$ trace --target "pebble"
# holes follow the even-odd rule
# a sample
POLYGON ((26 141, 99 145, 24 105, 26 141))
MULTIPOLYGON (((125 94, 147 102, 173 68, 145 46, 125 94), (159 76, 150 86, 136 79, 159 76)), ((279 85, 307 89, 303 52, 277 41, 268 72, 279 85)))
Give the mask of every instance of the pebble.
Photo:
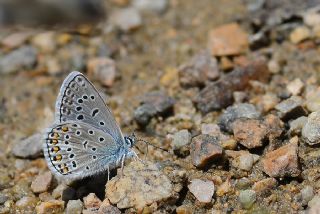
POLYGON ((263 159, 262 158, 263 171, 271 177, 296 177, 300 175, 300 171, 298 161, 298 143, 296 142, 292 142, 279 148, 276 150, 267 153, 263 159))
POLYGON ((252 187, 252 188, 256 193, 261 194, 262 194, 269 191, 273 190, 278 184, 277 180, 274 178, 266 178, 264 179, 263 179, 254 183, 252 187))
POLYGON ((233 167, 241 169, 241 170, 250 171, 255 163, 260 159, 259 155, 252 154, 248 152, 243 150, 239 151, 236 151, 226 150, 225 153, 227 156, 232 158, 232 162, 231 163, 233 167))
POLYGON ((313 8, 311 9, 305 13, 303 15, 303 22, 307 25, 311 27, 318 26, 320 25, 320 16, 319 11, 315 10, 313 8))
POLYGON ((19 48, 12 51, 6 55, 5 55, 0 58, 0 73, 6 74, 27 69, 32 69, 35 64, 36 64, 37 60, 37 53, 36 49, 31 46, 23 46, 19 48))
POLYGON ((0 192, 0 205, 3 205, 8 199, 9 201, 9 197, 5 194, 0 192))
POLYGON ((112 204, 117 204, 117 207, 121 209, 133 207, 138 210, 142 210, 146 206, 151 204, 160 202, 168 199, 173 196, 174 193, 172 184, 168 177, 164 173, 160 171, 156 165, 151 162, 146 162, 142 163, 133 161, 128 165, 124 166, 122 177, 120 172, 106 184, 106 195, 112 204))
POLYGON ((184 205, 182 205, 176 208, 176 214, 192 214, 194 213, 193 210, 192 206, 184 205))
POLYGON ((303 107, 303 101, 301 97, 295 96, 293 96, 283 101, 277 105, 275 107, 276 110, 278 110, 278 114, 281 119, 285 121, 287 121, 291 119, 295 119, 299 117, 304 116, 308 113, 306 111, 303 107))
POLYGON ((43 137, 41 133, 37 133, 15 144, 12 150, 13 155, 20 158, 37 158, 42 156, 43 154, 42 143, 43 137))
POLYGON ((315 111, 317 112, 312 112, 308 117, 307 121, 303 127, 302 130, 302 137, 303 141, 310 145, 320 144, 320 111, 315 111))
POLYGON ((242 207, 246 209, 250 209, 255 202, 256 200, 256 192, 253 190, 242 190, 244 191, 240 191, 239 198, 239 202, 241 203, 242 207))
POLYGON ((142 18, 138 10, 134 8, 123 8, 125 9, 120 9, 111 14, 111 24, 112 22, 115 26, 120 28, 121 30, 126 32, 134 30, 140 27, 142 23, 142 18))
POLYGON ((172 142, 175 153, 185 156, 187 156, 188 155, 190 150, 189 151, 189 147, 191 140, 191 133, 186 129, 184 129, 179 131, 173 135, 173 140, 172 142))
POLYGON ((223 152, 222 146, 220 144, 219 138, 208 135, 198 135, 192 139, 190 151, 191 155, 191 158, 193 165, 199 168, 202 168, 209 164, 213 160, 221 156, 223 152))
POLYGON ((5 46, 7 48, 13 49, 23 45, 34 33, 33 31, 23 30, 23 31, 10 34, 1 40, 1 45, 5 46))
POLYGON ((121 214, 121 211, 116 207, 111 205, 108 199, 106 198, 101 204, 100 208, 99 208, 98 212, 102 214, 121 214))
POLYGON ((16 212, 17 211, 19 214, 19 211, 25 213, 29 213, 33 212, 38 202, 38 199, 35 197, 28 196, 24 196, 24 197, 18 200, 15 204, 17 208, 16 212))
POLYGON ((309 201, 308 204, 309 209, 307 211, 308 214, 316 214, 320 213, 320 195, 316 195, 312 198, 313 199, 309 201))
POLYGON ((143 11, 148 11, 160 13, 164 12, 167 9, 168 5, 168 0, 151 0, 153 1, 147 0, 133 0, 132 2, 132 6, 137 9, 143 11))
POLYGON ((317 88, 308 92, 307 93, 305 97, 306 97, 306 108, 311 112, 312 112, 320 110, 320 87, 317 88))
POLYGON ((51 200, 49 201, 40 203, 36 208, 36 213, 39 214, 50 214, 63 213, 64 209, 64 201, 56 200, 51 200))
POLYGON ((236 140, 241 144, 247 148, 250 149, 260 147, 263 145, 266 138, 268 132, 268 128, 262 121, 255 119, 249 119, 241 118, 236 120, 232 123, 232 127, 235 140, 236 140))
POLYGON ((275 60, 274 61, 273 59, 269 61, 268 64, 268 68, 272 74, 276 74, 280 72, 282 68, 281 67, 279 63, 275 60))
POLYGON ((100 206, 102 202, 95 194, 96 193, 90 193, 89 195, 83 198, 84 206, 85 208, 90 209, 99 209, 100 206))
POLYGON ((48 32, 39 33, 34 36, 31 41, 33 45, 39 49, 40 49, 41 52, 48 53, 53 52, 56 48, 57 45, 55 41, 56 41, 55 37, 55 33, 52 31, 46 31, 48 32))
POLYGON ((145 126, 150 122, 151 118, 157 115, 165 115, 172 111, 173 109, 173 105, 175 104, 175 100, 171 97, 166 95, 164 92, 158 91, 155 91, 148 93, 143 96, 142 99, 141 105, 136 109, 134 113, 134 117, 137 123, 142 126, 145 126))
POLYGON ((185 87, 204 86, 207 81, 211 81, 217 79, 219 76, 219 70, 218 63, 216 59, 217 58, 212 57, 208 51, 201 51, 201 52, 194 56, 190 61, 190 62, 184 64, 179 67, 178 72, 179 76, 180 84, 185 87))
POLYGON ((98 57, 100 58, 93 58, 88 60, 87 66, 89 75, 92 75, 95 79, 99 80, 101 84, 107 87, 112 87, 116 78, 117 72, 116 68, 115 63, 112 59, 108 58, 98 57))
POLYGON ((208 180, 193 179, 189 185, 188 186, 189 190, 196 198, 199 202, 203 203, 207 203, 211 202, 212 197, 215 189, 214 184, 212 181, 208 180))
POLYGON ((267 93, 263 95, 259 101, 262 101, 260 102, 264 112, 268 112, 273 109, 274 109, 277 104, 279 103, 279 99, 276 94, 272 93, 267 93))
POLYGON ((68 214, 81 214, 83 209, 83 202, 79 199, 77 200, 69 200, 66 207, 65 213, 68 214))
POLYGON ((288 130, 290 131, 288 131, 291 136, 296 135, 300 135, 303 128, 307 122, 308 120, 308 118, 304 116, 300 117, 296 119, 289 122, 290 129, 288 130))
POLYGON ((233 103, 233 92, 243 90, 250 86, 250 80, 255 80, 264 82, 268 80, 269 72, 265 62, 262 60, 257 60, 250 63, 244 67, 238 67, 231 72, 221 78, 217 81, 208 83, 199 93, 193 100, 196 104, 198 109, 203 113, 207 113, 215 110, 219 110, 228 106, 233 103))
POLYGON ((302 79, 297 78, 292 81, 288 83, 286 87, 288 91, 289 92, 293 95, 296 96, 300 94, 301 93, 304 86, 304 83, 300 80, 302 79))
POLYGON ((269 143, 272 143, 277 140, 278 136, 279 138, 283 132, 284 127, 284 123, 282 122, 280 118, 275 115, 272 114, 268 114, 265 118, 264 122, 268 127, 268 132, 267 136, 269 140, 269 143))
POLYGON ((209 32, 208 47, 208 48, 213 56, 217 56, 236 55, 246 52, 249 46, 249 38, 247 33, 241 29, 241 27, 236 23, 229 23, 231 24, 226 24, 213 29, 209 32), (238 36, 233 36, 236 35, 238 36))
POLYGON ((304 26, 301 26, 296 28, 291 32, 289 37, 291 42, 295 44, 297 44, 311 37, 311 32, 309 28, 304 26))
POLYGON ((62 195, 63 191, 68 187, 64 184, 62 183, 58 185, 52 192, 52 196, 56 199, 62 197, 62 195))
POLYGON ((242 118, 254 119, 258 119, 261 115, 261 113, 257 111, 257 110, 254 105, 247 103, 242 103, 240 104, 236 104, 227 108, 221 115, 218 120, 218 124, 222 130, 227 131, 231 133, 232 131, 232 123, 236 120, 242 118))
POLYGON ((308 204, 308 203, 314 196, 314 190, 312 186, 310 186, 308 185, 304 187, 301 191, 302 203, 304 206, 308 204))
POLYGON ((40 193, 48 191, 48 190, 50 187, 53 177, 50 171, 46 172, 42 174, 39 174, 33 181, 31 185, 31 190, 35 193, 40 193))
POLYGON ((218 186, 216 193, 216 195, 220 197, 227 194, 228 193, 232 191, 232 185, 230 181, 230 179, 226 179, 226 181, 222 183, 222 184, 218 186))

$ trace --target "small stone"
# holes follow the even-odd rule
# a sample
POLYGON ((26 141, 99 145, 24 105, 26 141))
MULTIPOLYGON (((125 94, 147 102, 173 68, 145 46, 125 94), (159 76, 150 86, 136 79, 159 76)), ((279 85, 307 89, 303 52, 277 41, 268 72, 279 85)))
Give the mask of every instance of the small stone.
POLYGON ((63 184, 59 184, 52 192, 52 196, 56 199, 60 198, 61 196, 62 198, 62 194, 65 189, 68 188, 65 184, 61 183, 63 184))
POLYGON ((191 150, 190 150, 192 162, 194 166, 201 168, 205 167, 207 165, 214 159, 221 157, 223 150, 219 142, 219 138, 210 136, 211 135, 199 135, 193 138, 192 139, 191 146, 191 150))
POLYGON ((257 119, 261 116, 260 112, 257 111, 254 105, 246 103, 241 103, 243 104, 236 104, 227 108, 223 113, 218 120, 218 124, 222 130, 229 131, 227 132, 232 132, 232 123, 236 120, 242 118, 257 119))
POLYGON ((47 201, 55 199, 56 198, 53 198, 51 194, 48 192, 43 192, 38 195, 38 196, 41 201, 47 201))
POLYGON ((238 168, 242 170, 249 171, 252 169, 253 165, 254 164, 258 161, 260 157, 258 155, 252 154, 246 151, 236 151, 226 150, 225 153, 227 156, 232 158, 233 159, 231 163, 233 167, 238 168))
POLYGON ((314 190, 312 186, 305 186, 301 191, 302 203, 304 206, 308 204, 308 203, 314 196, 314 190))
POLYGON ((140 27, 142 23, 142 19, 140 14, 138 10, 134 8, 123 8, 125 9, 120 9, 111 14, 111 21, 114 25, 118 27, 122 30, 128 32, 126 31, 131 31, 136 29, 140 27))
POLYGON ((3 205, 8 199, 9 201, 9 197, 5 194, 0 192, 0 205, 3 205))
POLYGON ((314 90, 312 90, 306 94, 306 108, 311 112, 317 111, 320 110, 320 87, 319 87, 314 90))
POLYGON ((93 58, 88 60, 88 64, 87 64, 89 75, 91 75, 98 80, 105 86, 110 87, 113 85, 116 78, 117 71, 116 70, 115 63, 112 59, 100 57, 101 58, 93 58))
POLYGON ((94 193, 90 193, 89 195, 83 198, 83 200, 85 208, 90 209, 99 209, 100 206, 102 202, 94 193))
POLYGON ((83 202, 79 199, 77 200, 69 200, 66 207, 65 213, 68 214, 81 214, 83 209, 83 202))
POLYGON ((315 10, 314 11, 312 7, 309 12, 308 10, 304 15, 303 13, 303 20, 305 24, 311 27, 318 26, 320 25, 320 16, 319 11, 315 10))
POLYGON ((315 111, 317 112, 312 112, 308 117, 306 124, 303 126, 302 131, 302 137, 303 141, 310 145, 320 144, 320 111, 315 111))
POLYGON ((295 96, 300 94, 301 93, 304 86, 304 83, 298 78, 295 79, 287 84, 287 89, 291 94, 295 96))
POLYGON ((269 69, 271 73, 276 74, 280 72, 281 71, 281 67, 279 63, 275 60, 270 60, 268 63, 268 69, 269 69))
POLYGON ((189 62, 183 65, 178 69, 179 75, 180 84, 183 86, 188 87, 200 86, 204 86, 206 82, 212 80, 210 81, 217 79, 219 76, 219 72, 218 63, 216 59, 212 57, 208 51, 203 51, 193 57, 189 62))
POLYGON ((24 197, 18 200, 15 205, 16 205, 17 209, 21 212, 21 211, 25 213, 31 212, 34 211, 35 208, 38 202, 38 199, 34 197, 26 196, 24 196, 24 197))
POLYGON ((255 202, 256 200, 256 194, 254 190, 242 190, 244 191, 240 191, 239 198, 239 200, 242 206, 246 209, 250 209, 255 202))
POLYGON ((216 124, 210 123, 212 124, 201 124, 201 134, 207 134, 213 136, 217 136, 221 134, 222 134, 220 130, 220 127, 216 124))
POLYGON ((99 213, 100 214, 121 214, 121 211, 116 207, 111 205, 108 199, 106 198, 101 204, 101 205, 98 211, 99 213))
POLYGON ((211 202, 212 197, 214 193, 214 184, 212 181, 208 180, 193 179, 189 185, 188 186, 188 187, 190 191, 196 198, 199 202, 203 203, 207 203, 211 202))
POLYGON ((245 147, 250 149, 260 147, 263 145, 266 138, 268 132, 268 128, 262 121, 255 119, 245 119, 241 118, 243 119, 238 119, 234 122, 232 124, 233 131, 235 140, 236 140, 245 147))
POLYGON ((279 116, 282 120, 287 121, 291 119, 295 119, 301 116, 305 116, 307 114, 306 110, 302 107, 303 102, 302 98, 297 96, 293 96, 289 98, 276 105, 275 109, 279 111, 278 112, 279 116))
POLYGON ((224 25, 223 25, 217 28, 213 29, 209 32, 209 36, 208 47, 210 49, 212 56, 216 56, 237 55, 243 53, 247 50, 249 46, 248 35, 247 33, 243 31, 237 23, 232 23, 224 25), (233 35, 237 35, 236 37, 233 35))
POLYGON ((303 116, 301 117, 300 117, 296 119, 289 122, 290 129, 289 130, 290 135, 300 135, 303 128, 307 122, 308 120, 308 118, 304 116, 303 116))
POLYGON ((190 214, 194 213, 193 210, 192 206, 184 205, 182 205, 176 208, 176 214, 190 214))
POLYGON ((274 178, 265 178, 267 179, 263 179, 259 181, 255 182, 252 188, 255 192, 259 194, 263 194, 265 192, 273 190, 278 184, 277 180, 274 178))
POLYGON ((48 32, 39 33, 35 35, 31 41, 34 46, 38 48, 43 52, 47 53, 52 52, 56 49, 55 34, 53 31, 46 31, 48 32))
POLYGON ((233 98, 236 104, 237 103, 244 103, 248 98, 248 96, 246 92, 240 91, 237 91, 233 92, 233 98))
POLYGON ((175 153, 180 154, 184 155, 182 156, 186 156, 189 154, 190 148, 189 150, 189 145, 191 141, 191 133, 189 133, 189 131, 185 129, 179 131, 173 135, 173 139, 172 144, 173 142, 173 148, 175 152, 175 153))
POLYGON ((16 144, 15 145, 12 150, 13 155, 17 156, 15 157, 26 158, 35 158, 40 157, 43 155, 42 142, 43 138, 41 133, 37 133, 23 140, 16 144))
POLYGON ((262 96, 260 102, 261 100, 261 105, 263 109, 264 112, 268 112, 273 109, 274 109, 277 104, 279 103, 279 99, 276 94, 272 93, 267 93, 262 96))
POLYGON ((269 152, 266 154, 262 161, 263 169, 263 171, 267 174, 272 177, 295 177, 299 176, 300 172, 300 170, 298 164, 298 144, 297 142, 293 142, 279 148, 279 149, 269 152))
POLYGON ((279 138, 283 132, 284 127, 284 123, 282 122, 280 118, 272 114, 268 114, 265 118, 264 122, 267 126, 268 128, 268 132, 267 136, 269 140, 269 143, 272 143, 277 140, 278 136, 279 138))
POLYGON ((1 73, 5 74, 14 72, 27 69, 31 69, 36 64, 37 58, 37 53, 36 49, 31 46, 23 46, 19 48, 15 50, 14 50, 8 54, 1 57, 0 60, 0 73, 1 73))
POLYGON ((143 96, 142 99, 141 105, 135 110, 134 115, 136 121, 139 125, 144 126, 145 126, 150 122, 151 118, 157 115, 166 115, 172 112, 173 106, 175 102, 175 100, 171 97, 160 91, 154 91, 149 93, 148 93, 143 96))
POLYGON ((255 80, 264 82, 269 79, 269 72, 266 64, 264 60, 257 60, 247 64, 246 66, 242 67, 237 67, 231 72, 221 78, 217 81, 213 82, 209 82, 198 94, 193 100, 196 104, 198 109, 203 113, 207 113, 215 110, 219 110, 228 106, 233 103, 233 93, 236 91, 246 90, 245 89, 250 86, 250 81, 255 80))
POLYGON ((17 32, 10 34, 2 39, 1 40, 1 45, 5 46, 7 48, 13 49, 19 47, 29 39, 32 34, 35 32, 31 31, 24 30, 20 32, 17 32))
POLYGON ((132 161, 129 165, 124 166, 122 176, 118 173, 116 177, 112 178, 106 185, 106 195, 112 204, 117 204, 117 207, 121 209, 133 207, 139 210, 143 209, 145 206, 170 199, 174 194, 173 190, 173 186, 170 180, 164 173, 160 171, 156 165, 150 162, 141 163, 132 161))
POLYGON ((310 29, 304 26, 302 26, 295 28, 290 34, 290 41, 295 44, 297 44, 311 37, 311 33, 310 29))
POLYGON ((32 191, 35 193, 39 193, 48 191, 49 188, 51 184, 53 176, 52 175, 50 171, 49 171, 42 174, 38 175, 32 183, 31 186, 32 191))
POLYGON ((64 201, 56 200, 50 200, 52 201, 43 202, 36 207, 36 210, 37 214, 48 214, 63 213, 64 207, 64 201))
POLYGON ((318 214, 320 211, 320 195, 316 195, 312 198, 313 199, 309 201, 308 204, 309 209, 307 211, 308 214, 318 214))
POLYGON ((143 11, 148 11, 160 13, 165 11, 168 5, 168 1, 166 0, 151 0, 153 1, 145 0, 133 0, 132 5, 137 9, 143 11))
POLYGON ((218 187, 216 193, 216 195, 220 197, 228 193, 232 190, 232 186, 230 180, 231 179, 228 179, 219 186, 218 187))

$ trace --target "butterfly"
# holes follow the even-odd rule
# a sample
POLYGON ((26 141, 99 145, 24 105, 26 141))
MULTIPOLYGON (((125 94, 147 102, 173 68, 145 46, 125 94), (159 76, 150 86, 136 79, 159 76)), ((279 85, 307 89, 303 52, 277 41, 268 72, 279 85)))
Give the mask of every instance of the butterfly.
POLYGON ((44 135, 45 141, 43 145, 44 155, 50 169, 57 177, 70 181, 77 180, 103 172, 108 171, 108 180, 109 178, 109 171, 121 165, 122 169, 126 158, 138 157, 132 148, 136 142, 135 135, 124 137, 111 111, 107 106, 102 98, 91 82, 80 72, 74 71, 67 76, 62 85, 56 101, 55 110, 55 120, 53 125, 47 129, 44 135))

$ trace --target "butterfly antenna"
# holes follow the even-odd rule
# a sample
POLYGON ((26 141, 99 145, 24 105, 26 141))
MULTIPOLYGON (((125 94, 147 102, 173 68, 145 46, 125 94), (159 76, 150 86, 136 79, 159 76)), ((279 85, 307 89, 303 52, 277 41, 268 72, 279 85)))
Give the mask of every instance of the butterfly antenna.
POLYGON ((155 148, 159 149, 168 153, 171 153, 169 151, 165 149, 154 145, 145 140, 141 139, 137 139, 137 141, 140 141, 145 143, 146 145, 147 143, 147 153, 148 151, 148 145, 149 145, 155 148))

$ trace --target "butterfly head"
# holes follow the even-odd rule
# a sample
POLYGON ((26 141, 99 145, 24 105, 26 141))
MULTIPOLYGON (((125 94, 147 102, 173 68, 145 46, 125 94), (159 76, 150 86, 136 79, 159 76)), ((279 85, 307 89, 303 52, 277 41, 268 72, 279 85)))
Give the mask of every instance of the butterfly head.
POLYGON ((132 135, 128 136, 126 136, 124 137, 126 146, 129 148, 132 148, 136 143, 136 138, 134 132, 132 135))

